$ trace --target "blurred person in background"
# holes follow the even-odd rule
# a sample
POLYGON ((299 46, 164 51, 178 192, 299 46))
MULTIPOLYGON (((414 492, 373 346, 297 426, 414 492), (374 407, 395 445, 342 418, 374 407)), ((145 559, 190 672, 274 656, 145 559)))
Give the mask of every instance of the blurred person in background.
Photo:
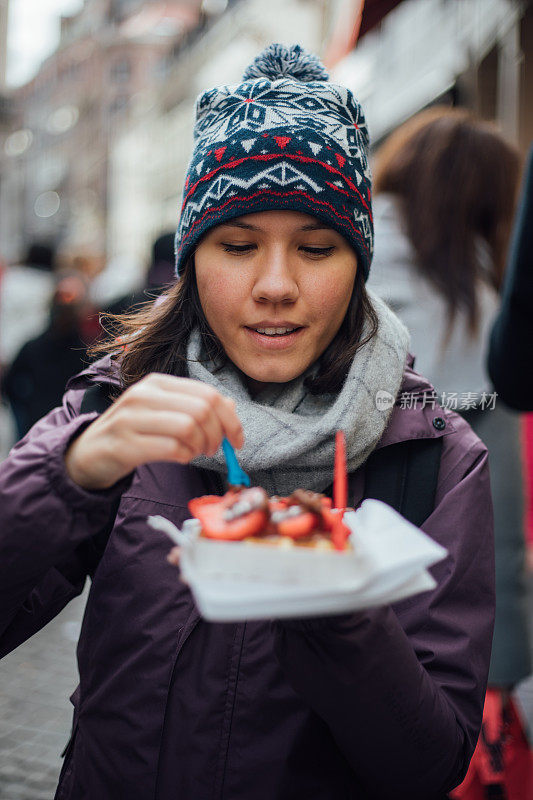
POLYGON ((175 265, 174 242, 175 234, 171 232, 166 232, 157 237, 153 243, 151 251, 151 258, 145 278, 144 285, 113 300, 101 309, 107 314, 119 314, 124 313, 136 305, 144 302, 151 297, 159 294, 175 282, 175 265))
MULTIPOLYGON (((375 184, 374 215, 376 241, 373 269, 368 285, 385 300, 409 328, 416 368, 432 382, 439 402, 461 412, 489 449, 495 521, 497 607, 489 681, 502 713, 509 712, 511 689, 531 672, 524 578, 524 528, 519 417, 497 401, 485 366, 490 332, 497 310, 520 173, 520 154, 501 136, 494 125, 479 120, 466 110, 436 107, 420 113, 396 130, 378 152, 374 169, 375 184)), ((477 764, 474 756, 469 780, 477 764)), ((497 726, 496 741, 504 728, 497 726)))
POLYGON ((49 306, 55 283, 54 274, 56 258, 55 247, 48 242, 35 241, 30 244, 25 258, 22 263, 8 266, 3 273, 0 289, 0 366, 5 367, 10 364, 24 343, 41 332, 46 326, 49 306))
MULTIPOLYGON (((502 302, 491 335, 488 357, 488 371, 498 395, 512 408, 519 411, 533 412, 533 256, 533 146, 531 146, 524 174, 522 190, 514 224, 512 240, 502 291, 502 302)), ((524 468, 526 476, 525 484, 528 488, 527 531, 527 560, 529 573, 533 574, 533 413, 523 415, 524 468)))
POLYGON ((24 344, 7 370, 2 383, 2 392, 9 401, 15 419, 18 438, 22 438, 36 421, 56 406, 60 405, 67 380, 87 365, 86 347, 93 342, 99 328, 94 326, 94 312, 89 301, 87 284, 81 275, 71 274, 61 277, 58 281, 49 306, 49 324, 42 333, 24 344))
MULTIPOLYGON (((513 237, 502 292, 502 303, 492 331, 488 361, 489 374, 498 393, 507 404, 519 411, 533 411, 533 359, 532 355, 533 341, 533 144, 529 152, 528 162, 524 174, 523 186, 513 232, 513 237)), ((528 429, 531 422, 528 417, 528 429)))
POLYGON ((152 292, 158 293, 175 283, 175 252, 174 248, 175 232, 165 232, 156 238, 152 246, 151 261, 146 278, 146 288, 152 292))

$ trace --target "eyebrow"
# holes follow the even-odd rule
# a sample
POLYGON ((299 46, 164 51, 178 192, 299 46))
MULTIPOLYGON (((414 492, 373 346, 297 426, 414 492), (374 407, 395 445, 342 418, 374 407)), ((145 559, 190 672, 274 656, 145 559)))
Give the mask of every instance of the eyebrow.
MULTIPOLYGON (((261 232, 262 229, 245 222, 235 219, 236 220, 231 220, 222 224, 221 227, 237 227, 237 228, 261 232)), ((329 226, 319 223, 312 223, 307 225, 302 226, 297 230, 301 231, 330 230, 329 226)))

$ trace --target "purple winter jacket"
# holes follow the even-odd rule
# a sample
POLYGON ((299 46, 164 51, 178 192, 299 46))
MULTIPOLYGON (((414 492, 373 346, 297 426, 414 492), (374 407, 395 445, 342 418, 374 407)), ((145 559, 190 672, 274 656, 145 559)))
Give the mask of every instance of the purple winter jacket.
MULTIPOLYGON (((83 391, 98 374, 99 382, 115 380, 104 361, 74 378, 61 406, 38 423, 0 466, 0 656, 36 632, 82 590, 86 576, 77 548, 104 526, 117 496, 123 495, 110 541, 92 581, 78 649, 80 684, 74 695, 74 727, 56 797, 60 800, 315 800, 440 799, 463 778, 480 726, 490 652, 494 607, 492 517, 486 449, 459 415, 440 409, 395 407, 379 447, 410 439, 444 437, 435 509, 422 528, 449 551, 449 556, 432 569, 438 588, 391 606, 341 616, 307 620, 214 624, 202 620, 176 568, 166 562, 169 540, 145 525, 148 514, 161 513, 178 525, 188 516, 188 498, 214 491, 211 473, 179 464, 148 463, 109 491, 88 492, 69 481, 62 458, 67 445, 96 415, 79 413, 83 391), (446 427, 439 431, 431 423, 436 416, 445 418, 446 427)), ((429 384, 407 367, 402 391, 429 391, 429 384)), ((355 473, 353 505, 360 503, 365 482, 363 467, 355 473)))

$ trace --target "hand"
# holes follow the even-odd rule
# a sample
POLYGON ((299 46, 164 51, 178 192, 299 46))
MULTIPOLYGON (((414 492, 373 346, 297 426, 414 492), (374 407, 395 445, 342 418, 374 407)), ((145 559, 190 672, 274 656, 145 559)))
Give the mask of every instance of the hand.
POLYGON ((177 567, 180 563, 180 559, 181 551, 180 547, 177 546, 172 548, 169 552, 167 556, 167 561, 172 565, 177 567))
POLYGON ((236 414, 234 402, 202 382, 153 372, 129 388, 71 444, 65 455, 66 468, 71 480, 87 490, 107 489, 141 464, 157 461, 187 463, 200 454, 213 455, 219 448, 225 435, 236 449, 242 447, 244 440, 241 424, 236 414))

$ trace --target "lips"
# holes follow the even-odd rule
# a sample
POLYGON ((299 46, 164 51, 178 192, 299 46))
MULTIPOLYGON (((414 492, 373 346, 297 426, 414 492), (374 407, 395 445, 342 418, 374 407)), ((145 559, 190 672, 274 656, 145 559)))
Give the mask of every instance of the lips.
POLYGON ((253 326, 247 325, 243 329, 259 348, 270 350, 280 350, 289 347, 300 338, 305 329, 303 326, 288 323, 281 325, 256 325, 253 326))
POLYGON ((303 326, 287 321, 272 321, 262 321, 255 325, 245 326, 247 329, 263 336, 277 337, 288 336, 301 329, 303 326))
POLYGON ((289 327, 282 326, 278 327, 264 327, 266 328, 259 327, 253 328, 256 332, 262 334, 270 336, 277 336, 286 335, 294 332, 297 328, 297 326, 289 327))

